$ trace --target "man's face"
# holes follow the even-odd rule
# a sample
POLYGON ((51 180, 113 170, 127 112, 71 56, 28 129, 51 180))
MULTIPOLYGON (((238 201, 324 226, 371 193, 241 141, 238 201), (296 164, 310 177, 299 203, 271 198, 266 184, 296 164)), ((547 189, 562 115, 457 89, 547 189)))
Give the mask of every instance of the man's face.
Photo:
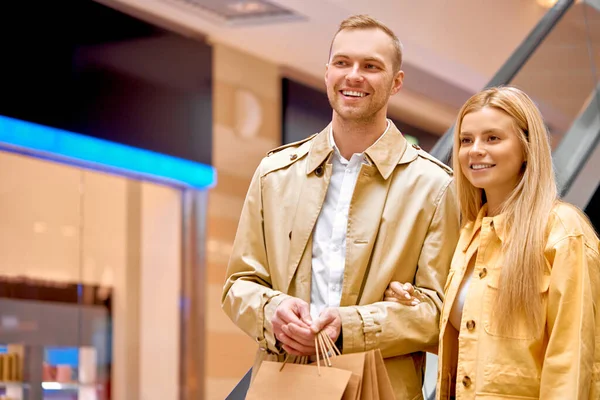
POLYGON ((402 85, 403 71, 394 74, 393 67, 394 48, 392 40, 387 34, 378 29, 352 29, 339 32, 332 43, 331 56, 326 69, 325 80, 329 101, 335 113, 344 120, 351 121, 362 121, 367 122, 382 114, 386 114, 389 97, 398 92, 402 85))

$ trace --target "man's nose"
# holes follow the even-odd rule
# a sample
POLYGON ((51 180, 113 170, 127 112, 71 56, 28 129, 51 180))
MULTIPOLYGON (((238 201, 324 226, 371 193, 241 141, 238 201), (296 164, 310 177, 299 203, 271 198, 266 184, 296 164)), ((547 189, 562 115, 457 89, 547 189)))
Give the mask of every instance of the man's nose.
POLYGON ((353 65, 351 69, 346 76, 346 79, 352 81, 362 81, 363 77, 360 69, 360 65, 357 63, 353 65))

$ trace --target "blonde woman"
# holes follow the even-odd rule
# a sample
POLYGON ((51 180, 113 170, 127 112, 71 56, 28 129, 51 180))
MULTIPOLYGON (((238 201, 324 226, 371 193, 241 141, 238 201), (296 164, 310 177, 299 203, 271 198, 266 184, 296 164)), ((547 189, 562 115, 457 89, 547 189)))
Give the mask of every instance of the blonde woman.
MULTIPOLYGON (((440 322, 439 365, 437 399, 600 399, 600 393, 600 263, 598 238, 585 216, 575 207, 558 200, 547 133, 539 110, 525 93, 513 87, 490 88, 473 96, 460 110, 454 137, 453 162, 462 221, 462 231, 445 288, 445 299, 440 322)), ((413 307, 421 306, 418 292, 408 283, 391 282, 384 300, 400 302, 413 307)))

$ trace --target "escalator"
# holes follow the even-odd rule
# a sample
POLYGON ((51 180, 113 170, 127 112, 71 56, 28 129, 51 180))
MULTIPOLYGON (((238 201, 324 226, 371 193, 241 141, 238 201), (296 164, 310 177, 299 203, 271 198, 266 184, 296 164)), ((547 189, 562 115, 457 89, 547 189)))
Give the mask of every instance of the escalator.
MULTIPOLYGON (((584 210, 590 218, 596 229, 600 231, 600 108, 600 0, 577 1, 573 0, 559 0, 545 15, 494 76, 486 86, 513 85, 525 91, 536 103, 544 116, 551 138, 554 164, 561 197, 584 210)), ((430 154, 449 164, 452 145, 452 127, 439 139, 430 154)), ((426 399, 435 399, 436 360, 434 355, 428 355, 428 367, 425 378, 424 395, 426 399)), ((244 399, 251 373, 247 373, 226 399, 231 400, 244 399)))

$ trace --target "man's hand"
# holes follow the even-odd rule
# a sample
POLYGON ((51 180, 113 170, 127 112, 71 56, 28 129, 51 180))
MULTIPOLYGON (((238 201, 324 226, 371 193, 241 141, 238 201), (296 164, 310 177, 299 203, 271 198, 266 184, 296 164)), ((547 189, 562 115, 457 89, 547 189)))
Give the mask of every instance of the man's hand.
POLYGON ((300 356, 314 355, 316 353, 314 343, 315 334, 311 330, 312 320, 310 316, 310 306, 303 300, 296 298, 289 298, 280 303, 275 312, 272 322, 275 337, 281 343, 284 350, 290 354, 300 356))
POLYGON ((323 329, 329 336, 335 343, 340 334, 342 326, 342 320, 339 311, 335 308, 328 308, 322 311, 318 319, 313 323, 311 327, 312 331, 315 335, 323 329))

